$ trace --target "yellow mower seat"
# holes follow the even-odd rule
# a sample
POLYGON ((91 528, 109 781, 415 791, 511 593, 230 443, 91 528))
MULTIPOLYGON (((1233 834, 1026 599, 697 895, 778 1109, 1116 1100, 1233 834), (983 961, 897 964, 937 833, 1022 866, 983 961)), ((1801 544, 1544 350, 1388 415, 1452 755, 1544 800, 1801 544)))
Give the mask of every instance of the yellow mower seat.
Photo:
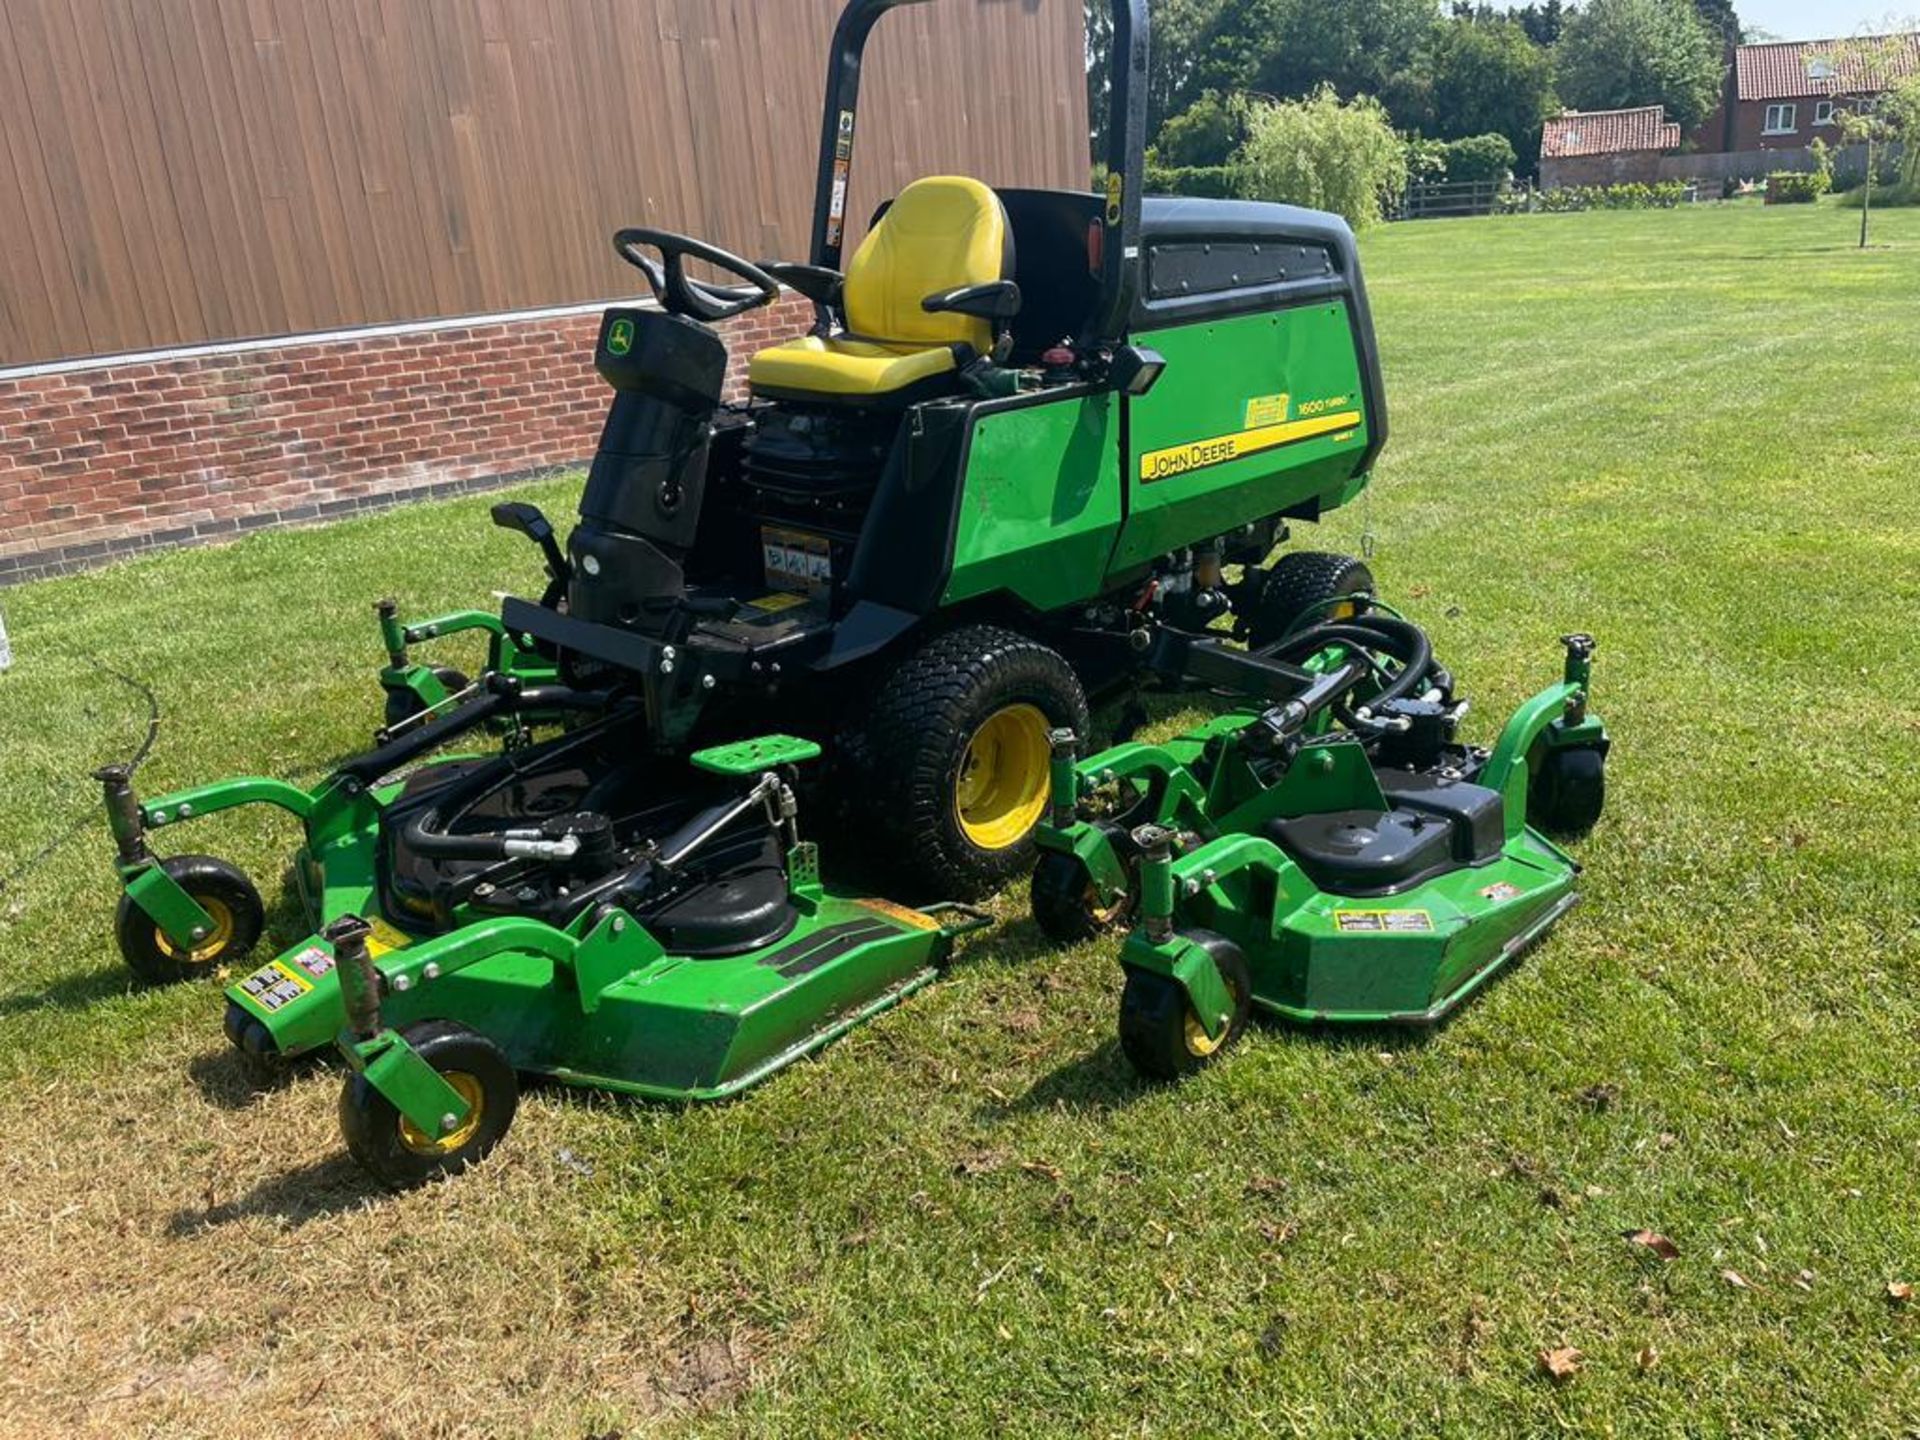
POLYGON ((889 396, 957 370, 956 345, 981 355, 990 352, 994 338, 989 321, 954 313, 928 313, 920 307, 927 295, 1012 277, 1011 232, 1003 206, 991 187, 966 177, 928 177, 906 187, 858 247, 846 269, 842 294, 847 333, 830 337, 808 336, 757 352, 749 365, 749 384, 754 393, 785 398, 817 396, 841 400, 889 396))

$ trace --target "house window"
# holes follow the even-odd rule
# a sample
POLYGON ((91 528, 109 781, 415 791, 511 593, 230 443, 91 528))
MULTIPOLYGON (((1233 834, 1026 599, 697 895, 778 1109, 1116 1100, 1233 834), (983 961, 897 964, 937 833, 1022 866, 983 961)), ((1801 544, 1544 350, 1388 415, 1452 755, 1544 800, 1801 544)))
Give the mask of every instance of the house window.
POLYGON ((1834 122, 1835 103, 1830 100, 1821 100, 1816 103, 1814 118, 1813 122, 1815 126, 1831 126, 1834 122))
POLYGON ((1794 133, 1797 129, 1797 107, 1793 104, 1773 104, 1766 107, 1764 133, 1769 134, 1783 134, 1794 133))

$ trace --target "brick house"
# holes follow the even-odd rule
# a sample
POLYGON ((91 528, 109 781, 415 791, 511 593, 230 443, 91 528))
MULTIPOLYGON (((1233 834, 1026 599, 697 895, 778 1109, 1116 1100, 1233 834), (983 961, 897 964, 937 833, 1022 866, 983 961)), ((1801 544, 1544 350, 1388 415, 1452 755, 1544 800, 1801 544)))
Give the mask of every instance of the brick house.
POLYGON ((1680 148, 1681 126, 1665 119, 1664 106, 1653 105, 1628 109, 1589 112, 1569 111, 1545 121, 1541 145, 1540 178, 1541 188, 1628 183, 1651 183, 1659 178, 1661 156, 1680 148))
POLYGON ((1876 39, 1787 42, 1743 45, 1735 49, 1722 108, 1703 130, 1700 148, 1728 152, 1764 150, 1803 150, 1819 137, 1836 146, 1841 140, 1833 112, 1852 101, 1870 100, 1901 80, 1920 72, 1920 32, 1876 39), (1864 60, 1846 53, 1848 45, 1886 46, 1885 52, 1864 60))

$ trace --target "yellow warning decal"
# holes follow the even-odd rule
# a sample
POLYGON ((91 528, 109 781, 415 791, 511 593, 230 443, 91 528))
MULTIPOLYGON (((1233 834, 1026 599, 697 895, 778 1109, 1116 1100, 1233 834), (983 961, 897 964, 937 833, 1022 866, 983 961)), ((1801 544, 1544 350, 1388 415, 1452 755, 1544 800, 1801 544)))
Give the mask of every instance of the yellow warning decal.
POLYGON ((795 606, 807 603, 808 598, 806 594, 795 592, 782 592, 771 594, 750 602, 751 607, 762 611, 776 613, 795 606))
POLYGON ((931 917, 921 912, 893 902, 877 898, 858 901, 861 906, 917 929, 936 930, 940 928, 939 923, 931 917))
POLYGON ((1139 479, 1148 483, 1188 473, 1294 443, 1353 429, 1363 421, 1359 411, 1347 411, 1254 428, 1141 454, 1139 479))
POLYGON ((413 943, 413 937, 406 935, 381 918, 376 918, 371 921, 367 943, 369 954, 376 958, 385 953, 406 948, 413 943))
POLYGON ((1359 411, 1341 411, 1336 415, 1318 415, 1308 420, 1289 420, 1284 424, 1265 424, 1256 430, 1239 430, 1230 436, 1213 436, 1212 440, 1190 440, 1184 445, 1170 445, 1165 449, 1151 449, 1140 456, 1140 481, 1169 480, 1175 476, 1256 455, 1265 449, 1274 449, 1333 434, 1339 429, 1351 433, 1339 438, 1348 441, 1359 421, 1359 411))
POLYGON ((1291 397, 1285 393, 1250 398, 1246 404, 1244 428, 1251 429, 1281 424, 1286 421, 1291 397))
POLYGON ((1423 910, 1377 910, 1335 910, 1333 914, 1337 930, 1344 932, 1410 933, 1431 932, 1434 928, 1430 912, 1423 910))

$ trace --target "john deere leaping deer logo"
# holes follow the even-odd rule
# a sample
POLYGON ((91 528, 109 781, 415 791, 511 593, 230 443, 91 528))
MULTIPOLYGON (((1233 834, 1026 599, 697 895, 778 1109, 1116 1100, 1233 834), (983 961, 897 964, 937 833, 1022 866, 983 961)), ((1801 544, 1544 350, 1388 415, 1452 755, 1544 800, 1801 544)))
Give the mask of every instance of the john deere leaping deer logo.
POLYGON ((620 318, 613 321, 608 332, 606 347, 610 354, 616 356, 625 356, 630 352, 634 336, 633 322, 626 318, 620 318))

